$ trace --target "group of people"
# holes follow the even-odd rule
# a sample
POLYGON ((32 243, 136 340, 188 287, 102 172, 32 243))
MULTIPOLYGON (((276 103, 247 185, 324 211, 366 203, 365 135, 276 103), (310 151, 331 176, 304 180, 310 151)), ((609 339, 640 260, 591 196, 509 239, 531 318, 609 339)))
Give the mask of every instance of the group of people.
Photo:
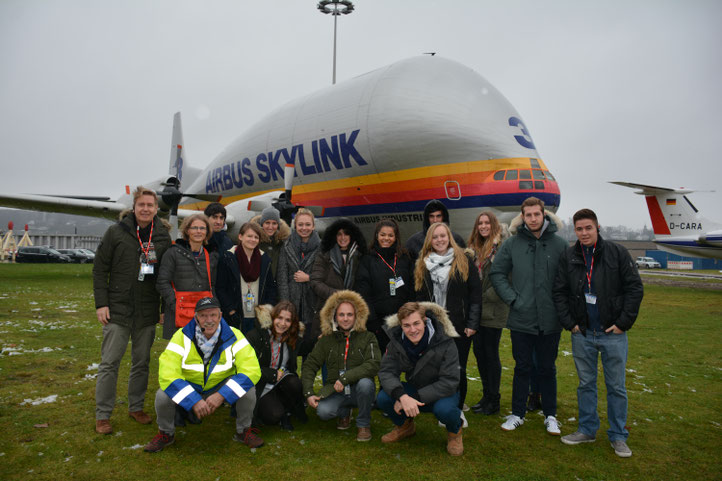
POLYGON ((272 206, 241 226, 237 245, 225 234, 225 208, 217 202, 182 221, 181 237, 172 244, 167 228, 158 217, 156 192, 140 187, 134 193, 133 210, 108 229, 97 251, 93 272, 97 316, 104 330, 96 392, 96 432, 110 435, 119 363, 131 338, 132 344, 128 399, 130 417, 145 425, 153 421, 143 410, 152 342, 163 298, 163 337, 170 340, 159 360, 159 388, 154 398, 159 432, 144 449, 154 453, 174 442, 175 426, 198 422, 227 402, 236 421, 236 440, 255 448, 264 445, 257 426, 265 425, 293 429, 292 419, 307 422, 306 405, 314 409, 321 420, 336 419, 338 429, 349 429, 352 409, 356 408, 357 441, 371 440, 371 412, 375 407, 383 411, 395 425, 380 441, 390 444, 415 434, 414 418, 421 412, 432 412, 448 432, 447 451, 452 455, 463 455, 462 431, 469 424, 463 412, 467 391, 466 365, 473 345, 484 393, 472 410, 487 415, 499 413, 501 369, 499 345, 503 327, 510 329, 514 367, 511 410, 501 427, 509 432, 524 424, 531 377, 536 376, 547 433, 561 435, 556 415, 556 358, 562 327, 572 331, 572 350, 579 378, 579 429, 561 438, 566 445, 594 441, 600 424, 596 409, 597 352, 602 352, 608 402, 609 438, 617 456, 630 456, 625 428, 627 403, 624 376, 627 351, 626 332, 636 320, 642 297, 642 284, 631 257, 623 247, 600 238, 597 217, 589 208, 578 211, 573 218, 578 241, 572 247, 555 233, 561 223, 537 198, 529 197, 507 229, 490 210, 479 213, 467 243, 449 228, 449 212, 443 203, 433 199, 424 210, 422 230, 403 243, 395 220, 379 220, 369 244, 356 224, 344 218, 334 222, 319 236, 312 211, 299 209, 290 228, 272 206), (316 388, 317 372, 321 371, 322 387, 316 388))

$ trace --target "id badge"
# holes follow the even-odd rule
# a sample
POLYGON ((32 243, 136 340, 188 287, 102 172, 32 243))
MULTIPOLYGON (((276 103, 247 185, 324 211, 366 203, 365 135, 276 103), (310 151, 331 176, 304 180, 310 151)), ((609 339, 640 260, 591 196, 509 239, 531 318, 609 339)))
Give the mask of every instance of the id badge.
POLYGON ((152 275, 154 272, 154 266, 150 264, 143 263, 142 265, 141 263, 141 273, 145 275, 152 275))
POLYGON ((400 287, 404 286, 404 282, 402 278, 400 276, 395 279, 396 284, 396 288, 400 288, 400 287))
POLYGON ((249 291, 245 296, 245 308, 246 312, 253 312, 253 308, 255 303, 255 298, 252 292, 249 291))
POLYGON ((395 296, 396 290, 396 279, 392 278, 390 278, 388 282, 389 282, 390 297, 391 296, 395 296))
MULTIPOLYGON (((351 394, 350 385, 345 385, 344 388, 344 393, 345 395, 349 395, 351 394)), ((339 378, 345 374, 346 370, 339 370, 339 378)))
POLYGON ((591 294, 589 293, 585 293, 585 295, 586 303, 589 304, 593 305, 596 304, 597 299, 596 295, 591 294))

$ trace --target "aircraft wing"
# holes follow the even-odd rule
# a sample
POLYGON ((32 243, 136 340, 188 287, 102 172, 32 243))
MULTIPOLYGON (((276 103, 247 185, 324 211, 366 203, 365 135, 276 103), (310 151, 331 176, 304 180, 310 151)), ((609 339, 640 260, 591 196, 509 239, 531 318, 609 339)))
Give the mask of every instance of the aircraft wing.
POLYGON ((119 212, 129 208, 130 206, 111 200, 104 200, 104 198, 84 198, 55 196, 31 194, 26 194, 8 195, 0 194, 0 206, 22 209, 49 212, 53 212, 87 216, 117 220, 119 212))

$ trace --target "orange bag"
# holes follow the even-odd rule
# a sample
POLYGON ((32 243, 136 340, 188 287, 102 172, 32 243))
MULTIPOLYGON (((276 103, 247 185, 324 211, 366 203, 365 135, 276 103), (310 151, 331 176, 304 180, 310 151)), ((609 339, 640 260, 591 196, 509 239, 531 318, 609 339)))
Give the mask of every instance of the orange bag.
POLYGON ((194 317, 196 304, 201 299, 207 297, 213 297, 212 290, 209 259, 207 252, 204 247, 204 254, 207 271, 209 286, 211 290, 207 291, 177 291, 174 286, 176 300, 175 307, 175 327, 182 328, 194 317))

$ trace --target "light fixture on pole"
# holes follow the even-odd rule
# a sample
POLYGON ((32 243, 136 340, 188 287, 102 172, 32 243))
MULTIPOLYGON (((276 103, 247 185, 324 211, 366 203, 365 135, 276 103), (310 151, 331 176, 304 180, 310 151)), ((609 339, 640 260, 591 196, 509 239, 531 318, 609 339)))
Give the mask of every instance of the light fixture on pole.
POLYGON ((337 29, 337 17, 340 15, 348 15, 354 11, 354 4, 349 0, 320 0, 317 5, 318 10, 325 14, 332 14, 334 18, 334 33, 333 56, 333 65, 332 84, 336 84, 336 51, 337 29))

